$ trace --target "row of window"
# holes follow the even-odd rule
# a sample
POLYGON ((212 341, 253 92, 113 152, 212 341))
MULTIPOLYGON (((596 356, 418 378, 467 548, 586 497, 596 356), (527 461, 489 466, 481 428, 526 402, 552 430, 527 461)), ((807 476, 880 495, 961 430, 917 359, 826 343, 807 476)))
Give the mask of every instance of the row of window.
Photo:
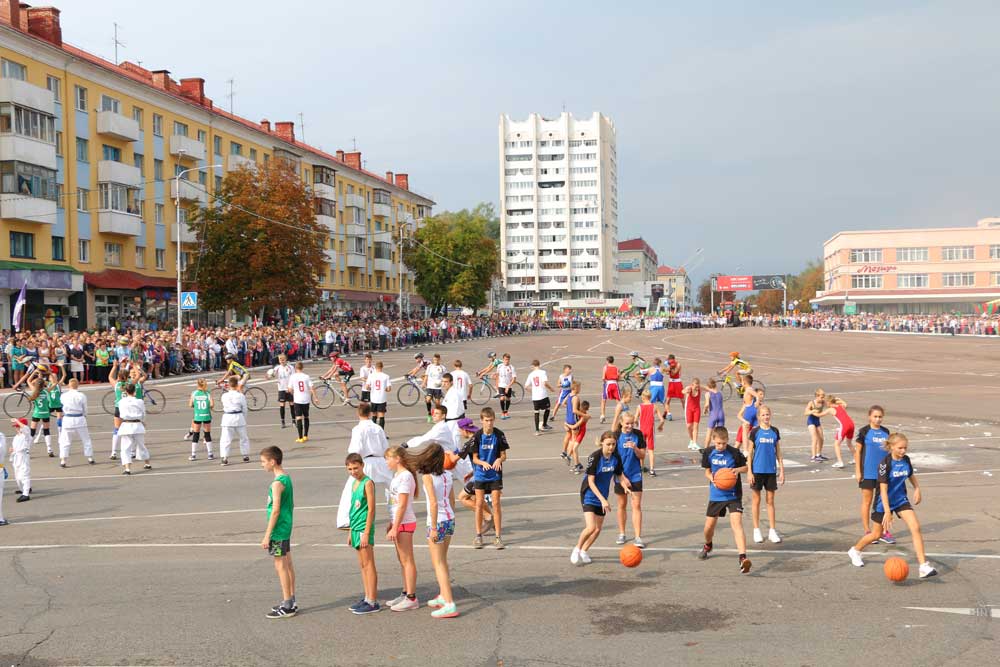
MULTIPOLYGON (((10 249, 10 256, 14 258, 35 259, 35 243, 34 234, 13 231, 9 233, 10 249)), ((123 247, 122 243, 104 242, 104 264, 108 266, 122 266, 123 247)), ((65 246, 65 237, 51 236, 51 257, 53 261, 66 261, 65 246)), ((87 263, 91 262, 90 239, 79 239, 77 247, 78 262, 87 263)), ((135 267, 145 269, 147 248, 143 246, 136 246, 134 250, 135 267)), ((155 249, 155 268, 164 271, 166 263, 166 249, 155 249)))
MULTIPOLYGON (((962 246, 945 246, 941 248, 941 261, 960 261, 975 260, 975 246, 969 245, 962 246)), ((929 247, 924 247, 896 248, 896 262, 900 263, 909 262, 929 262, 929 247)), ((863 248, 850 250, 850 263, 883 263, 883 248, 863 248)), ((989 247, 989 259, 1000 259, 1000 244, 994 244, 989 247)))
MULTIPOLYGON (((975 287, 975 272, 953 272, 942 274, 942 287, 975 287)), ((851 276, 851 289, 881 289, 883 285, 883 275, 861 274, 851 276)), ((929 274, 897 274, 897 288, 929 288, 929 274)), ((1000 285, 1000 272, 991 272, 991 285, 1000 285)))
MULTIPOLYGON (((517 141, 509 141, 505 142, 505 148, 530 148, 534 145, 532 140, 519 140, 517 141)), ((588 139, 584 140, 569 140, 569 147, 592 146, 597 146, 597 139, 588 139)), ((564 140, 540 140, 538 143, 539 147, 560 147, 564 145, 564 140)))

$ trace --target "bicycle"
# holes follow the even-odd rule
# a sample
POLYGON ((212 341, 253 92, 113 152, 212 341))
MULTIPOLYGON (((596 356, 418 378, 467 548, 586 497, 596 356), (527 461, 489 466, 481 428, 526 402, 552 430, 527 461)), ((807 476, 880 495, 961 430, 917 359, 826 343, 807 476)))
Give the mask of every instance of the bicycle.
MULTIPOLYGON (((262 388, 254 386, 245 388, 244 393, 247 403, 247 409, 252 412, 260 411, 266 407, 268 401, 267 394, 262 388)), ((222 403, 222 396, 228 389, 217 384, 211 391, 211 395, 213 403, 213 411, 217 413, 222 412, 223 408, 222 403)))
MULTIPOLYGON (((478 388, 472 392, 471 401, 478 406, 486 405, 490 399, 495 397, 498 393, 497 388, 491 383, 487 377, 482 377, 478 384, 478 388)), ((524 394, 524 387, 519 382, 515 381, 510 387, 511 391, 511 404, 518 404, 523 400, 524 394)))
POLYGON ((405 375, 404 378, 406 384, 402 385, 397 392, 397 399, 400 404, 405 407, 409 407, 414 405, 422 398, 428 395, 428 391, 416 381, 412 375, 405 375))
POLYGON ((633 397, 640 397, 642 392, 648 387, 650 382, 648 378, 643 378, 642 384, 637 385, 631 376, 630 376, 625 379, 620 381, 630 389, 633 397))
MULTIPOLYGON (((741 381, 728 374, 724 376, 719 376, 724 386, 720 390, 723 396, 723 400, 727 401, 733 397, 734 391, 741 399, 744 393, 741 381)), ((766 391, 766 387, 764 383, 755 379, 752 386, 755 390, 766 391)))
POLYGON ((3 409, 5 413, 9 418, 14 419, 27 417, 32 407, 32 402, 29 398, 27 392, 19 386, 14 392, 9 394, 4 398, 3 405, 3 409))
MULTIPOLYGON (((146 409, 147 414, 161 414, 165 410, 166 400, 165 396, 160 390, 142 388, 142 396, 146 409)), ((105 413, 113 416, 115 411, 115 394, 114 390, 110 390, 103 395, 102 400, 102 407, 105 413)))
POLYGON ((332 406, 339 397, 341 404, 346 404, 353 408, 357 406, 361 401, 362 384, 358 382, 348 385, 346 396, 339 386, 339 380, 332 383, 327 379, 319 379, 314 387, 315 394, 312 400, 312 404, 318 409, 326 409, 332 406))

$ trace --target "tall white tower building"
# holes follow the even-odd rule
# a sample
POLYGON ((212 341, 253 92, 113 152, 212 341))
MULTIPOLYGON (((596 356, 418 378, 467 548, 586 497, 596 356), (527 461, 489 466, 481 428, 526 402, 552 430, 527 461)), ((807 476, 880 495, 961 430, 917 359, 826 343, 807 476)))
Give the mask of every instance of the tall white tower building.
POLYGON ((551 120, 533 112, 525 121, 515 121, 505 114, 500 117, 499 132, 502 272, 507 299, 511 301, 549 302, 562 307, 583 306, 582 300, 606 298, 616 293, 615 272, 618 223, 616 134, 612 121, 597 111, 588 119, 577 119, 566 112, 551 120))

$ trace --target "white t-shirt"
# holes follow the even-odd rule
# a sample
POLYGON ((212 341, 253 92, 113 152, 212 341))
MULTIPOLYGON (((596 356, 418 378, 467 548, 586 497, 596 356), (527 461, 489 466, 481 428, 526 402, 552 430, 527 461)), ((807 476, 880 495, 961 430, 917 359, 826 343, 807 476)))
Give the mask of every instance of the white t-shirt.
POLYGON ((451 370, 454 385, 458 390, 464 401, 468 395, 471 382, 470 376, 464 370, 456 369, 451 370))
POLYGON ((361 380, 364 381, 373 373, 376 371, 374 365, 363 365, 358 369, 358 373, 361 380))
MULTIPOLYGON (((452 475, 447 473, 440 475, 431 475, 433 488, 435 493, 437 504, 437 521, 441 522, 454 519, 454 513, 449 500, 449 494, 453 485, 452 475)), ((427 510, 427 525, 432 526, 431 504, 429 496, 426 498, 427 510)))
POLYGON ((512 385, 515 375, 515 368, 510 364, 503 364, 497 365, 498 387, 501 388, 506 388, 512 385))
POLYGON ((277 381, 279 391, 287 391, 289 386, 289 378, 294 374, 294 367, 288 364, 278 364, 273 369, 273 374, 277 381))
POLYGON ((425 368, 425 373, 427 380, 427 389, 441 389, 442 385, 442 378, 446 371, 445 367, 443 365, 431 363, 425 368))
POLYGON ((546 383, 548 382, 546 370, 540 369, 533 369, 527 376, 526 384, 530 387, 532 400, 541 400, 547 397, 548 393, 546 383))
POLYGON ((368 376, 366 384, 370 392, 371 403, 376 404, 386 403, 388 399, 388 390, 391 386, 391 380, 389 375, 383 372, 375 371, 368 376))
POLYGON ((389 486, 390 508, 390 521, 395 520, 396 514, 398 509, 399 501, 398 497, 401 492, 409 495, 408 502, 400 523, 403 524, 416 523, 415 513, 413 508, 416 483, 412 474, 407 469, 401 469, 394 476, 389 486))
POLYGON ((310 404, 311 394, 310 390, 312 386, 311 379, 307 374, 300 372, 295 372, 289 377, 288 382, 293 394, 293 402, 299 404, 310 404))

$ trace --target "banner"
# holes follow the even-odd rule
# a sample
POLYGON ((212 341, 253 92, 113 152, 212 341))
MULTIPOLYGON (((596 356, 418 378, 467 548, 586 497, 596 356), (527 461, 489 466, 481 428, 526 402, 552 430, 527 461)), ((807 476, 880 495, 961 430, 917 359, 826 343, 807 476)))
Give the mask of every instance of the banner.
POLYGON ((772 289, 783 289, 784 285, 784 277, 780 275, 755 275, 753 278, 753 288, 757 290, 772 289))
POLYGON ((783 276, 774 274, 764 275, 720 276, 713 278, 713 289, 716 291, 747 291, 767 289, 782 289, 784 284, 784 280, 783 276))

